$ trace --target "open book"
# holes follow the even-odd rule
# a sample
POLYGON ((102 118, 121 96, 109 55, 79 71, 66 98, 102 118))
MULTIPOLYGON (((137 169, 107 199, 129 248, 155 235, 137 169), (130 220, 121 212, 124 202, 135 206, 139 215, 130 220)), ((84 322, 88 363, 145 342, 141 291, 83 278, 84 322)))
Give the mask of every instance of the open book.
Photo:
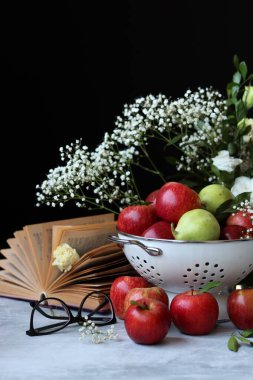
MULTIPOLYGON (((9 248, 0 250, 5 259, 0 260, 0 267, 4 270, 0 270, 0 296, 10 297, 27 300, 40 300, 43 296, 60 298, 69 305, 79 306, 80 302, 87 293, 94 290, 102 291, 108 294, 113 280, 118 276, 136 273, 128 262, 119 246, 108 241, 108 235, 115 232, 116 226, 113 213, 51 222, 25 226, 21 231, 16 231, 13 238, 7 240, 9 248), (53 266, 53 252, 61 243, 67 243, 76 250, 80 257, 68 272, 61 272, 57 266, 53 266)), ((98 299, 94 298, 89 306, 91 308, 96 307, 98 299)))

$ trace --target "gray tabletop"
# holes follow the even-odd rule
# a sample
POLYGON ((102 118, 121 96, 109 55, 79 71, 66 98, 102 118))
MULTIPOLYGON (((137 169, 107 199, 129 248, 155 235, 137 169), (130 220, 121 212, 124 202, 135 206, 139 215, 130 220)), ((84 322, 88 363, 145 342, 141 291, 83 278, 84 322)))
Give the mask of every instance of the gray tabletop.
POLYGON ((161 344, 150 346, 137 345, 129 339, 125 331, 123 322, 119 321, 114 327, 119 336, 118 341, 108 341, 98 344, 92 343, 88 338, 83 341, 79 340, 80 334, 78 326, 68 327, 57 333, 45 336, 35 337, 29 337, 25 333, 29 326, 31 308, 28 302, 8 299, 0 297, 0 379, 10 380, 21 379, 52 379, 84 379, 88 380, 123 379, 202 379, 217 379, 222 380, 243 378, 244 379, 252 379, 253 373, 253 348, 247 347, 241 347, 237 353, 232 352, 227 349, 227 342, 231 332, 235 330, 231 323, 223 323, 218 325, 214 332, 207 336, 194 337, 181 334, 172 326, 167 336, 161 344))

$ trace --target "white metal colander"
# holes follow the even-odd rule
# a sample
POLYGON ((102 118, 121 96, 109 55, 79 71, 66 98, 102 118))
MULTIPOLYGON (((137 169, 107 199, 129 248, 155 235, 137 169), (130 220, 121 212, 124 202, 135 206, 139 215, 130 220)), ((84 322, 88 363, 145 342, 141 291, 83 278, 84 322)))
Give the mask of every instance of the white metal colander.
MULTIPOLYGON (((161 287, 171 294, 179 293, 192 289, 200 289, 206 284, 213 281, 217 281, 221 282, 221 286, 213 291, 217 295, 227 294, 228 289, 240 282, 253 270, 253 239, 237 240, 223 240, 198 242, 145 238, 125 233, 119 231, 117 236, 110 236, 109 239, 123 246, 123 250, 128 260, 137 272, 143 277, 156 286, 161 287)), ((226 307, 222 305, 224 314, 226 307)))

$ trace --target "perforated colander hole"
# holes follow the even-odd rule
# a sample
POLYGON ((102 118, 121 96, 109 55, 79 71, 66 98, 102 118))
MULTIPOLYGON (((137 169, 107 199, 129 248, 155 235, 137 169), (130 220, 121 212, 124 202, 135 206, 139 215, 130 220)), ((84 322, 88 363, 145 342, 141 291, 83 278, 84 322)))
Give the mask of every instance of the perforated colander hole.
POLYGON ((142 263, 141 265, 140 263, 140 267, 143 267, 142 263))
POLYGON ((160 273, 156 273, 156 275, 160 277, 162 275, 160 273))
POLYGON ((209 262, 206 262, 205 265, 208 266, 209 266, 209 262))
POLYGON ((223 272, 224 270, 225 269, 220 269, 220 272, 223 272))
POLYGON ((159 283, 162 284, 164 281, 161 279, 159 279, 159 283))
POLYGON ((187 277, 186 273, 185 275, 184 273, 183 277, 187 277))
POLYGON ((140 260, 139 256, 136 256, 136 259, 140 260))
POLYGON ((245 271, 243 271, 242 274, 243 275, 247 272, 245 271))
POLYGON ((151 269, 155 269, 154 266, 150 266, 151 269))
POLYGON ((211 275, 212 277, 215 276, 215 273, 212 273, 211 275))
POLYGON ((201 278, 203 279, 203 280, 207 278, 205 276, 201 278))
POLYGON ((195 264, 195 267, 199 267, 200 266, 197 262, 197 264, 195 264))
POLYGON ((151 275, 151 278, 154 279, 155 279, 155 276, 151 275))
POLYGON ((147 272, 150 272, 150 269, 147 268, 147 270, 146 268, 147 272))
POLYGON ((148 262, 144 259, 143 262, 146 263, 148 262))
POLYGON ((199 273, 195 273, 195 276, 199 276, 199 273))
POLYGON ((224 278, 224 275, 221 275, 220 278, 224 278))
POLYGON ((252 264, 249 264, 249 268, 252 267, 252 264))
POLYGON ((193 279, 193 282, 197 282, 197 279, 193 279))
POLYGON ((190 272, 191 270, 191 268, 187 268, 187 271, 190 272))
POLYGON ((185 284, 189 283, 187 282, 189 281, 184 281, 185 284))
POLYGON ((214 267, 217 268, 218 266, 218 264, 214 264, 214 267))
POLYGON ((131 258, 134 262, 135 258, 133 255, 131 258))
POLYGON ((202 272, 207 273, 208 273, 208 270, 205 270, 202 272))

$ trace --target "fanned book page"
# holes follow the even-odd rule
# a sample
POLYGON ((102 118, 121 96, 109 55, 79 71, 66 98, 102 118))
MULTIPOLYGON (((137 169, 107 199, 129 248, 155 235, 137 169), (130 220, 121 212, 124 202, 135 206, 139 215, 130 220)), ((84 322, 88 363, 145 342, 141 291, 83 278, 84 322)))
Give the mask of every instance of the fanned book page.
MULTIPOLYGON (((109 293, 112 281, 118 276, 137 274, 127 260, 121 248, 113 243, 109 243, 108 235, 116 232, 116 224, 113 213, 93 216, 29 225, 25 226, 22 230, 15 232, 13 237, 7 240, 9 248, 1 250, 4 259, 0 260, 0 296, 3 296, 27 300, 39 300, 42 296, 60 298, 68 304, 78 307, 84 296, 92 290, 99 290, 109 293), (61 272, 58 267, 53 265, 53 251, 63 243, 67 243, 79 253, 79 258, 69 271, 61 272)), ((90 298, 90 308, 97 305, 98 299, 90 298)))

